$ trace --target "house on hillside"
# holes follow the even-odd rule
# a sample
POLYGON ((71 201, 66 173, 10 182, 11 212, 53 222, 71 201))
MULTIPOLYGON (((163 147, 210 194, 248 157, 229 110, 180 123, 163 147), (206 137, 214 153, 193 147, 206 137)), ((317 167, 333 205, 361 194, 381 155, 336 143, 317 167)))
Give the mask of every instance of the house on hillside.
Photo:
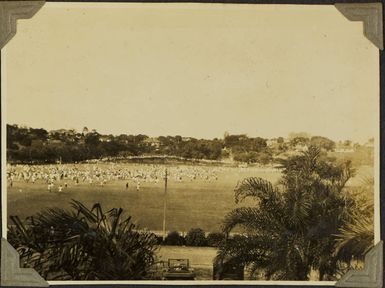
POLYGON ((353 153, 355 151, 353 147, 349 147, 343 146, 341 147, 336 147, 334 151, 334 152, 339 153, 353 153))
POLYGON ((161 144, 161 143, 157 138, 153 137, 150 137, 146 139, 142 142, 146 143, 146 145, 156 148, 159 148, 161 144))
POLYGON ((113 136, 111 135, 101 135, 99 138, 100 141, 103 142, 111 142, 113 140, 113 136))
POLYGON ((74 137, 76 136, 76 131, 73 129, 56 129, 58 130, 53 130, 49 131, 49 135, 51 136, 56 135, 61 135, 65 136, 74 137))
POLYGON ((53 130, 49 131, 49 134, 50 136, 55 135, 72 136, 75 136, 76 135, 76 131, 73 129, 56 129, 58 130, 53 130))
POLYGON ((50 143, 54 143, 54 141, 66 142, 70 141, 75 142, 77 139, 77 135, 76 130, 72 129, 59 129, 57 130, 53 130, 49 131, 49 135, 48 140, 50 143))
POLYGON ((278 144, 278 139, 276 138, 272 138, 274 139, 267 139, 266 142, 268 148, 269 146, 269 148, 277 146, 279 143, 278 144))
POLYGON ((350 141, 339 141, 336 146, 334 150, 334 152, 339 153, 353 153, 355 150, 353 143, 350 141))
POLYGON ((298 145, 294 146, 293 150, 296 152, 304 152, 308 151, 308 145, 304 144, 296 144, 298 145))

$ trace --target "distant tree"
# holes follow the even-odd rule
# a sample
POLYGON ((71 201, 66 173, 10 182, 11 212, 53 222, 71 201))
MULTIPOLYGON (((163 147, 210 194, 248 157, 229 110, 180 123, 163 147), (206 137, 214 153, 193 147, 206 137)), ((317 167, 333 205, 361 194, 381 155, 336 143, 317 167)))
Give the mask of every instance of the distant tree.
POLYGON ((255 152, 261 152, 267 150, 267 145, 266 140, 260 137, 252 138, 247 137, 244 133, 239 135, 228 135, 225 137, 223 147, 230 149, 234 156, 234 160, 244 162, 248 162, 252 163, 257 162, 257 157, 255 152))
POLYGON ((97 133, 88 133, 85 137, 85 143, 87 146, 91 146, 94 147, 98 145, 99 145, 100 141, 100 134, 96 132, 97 133))
POLYGON ((220 157, 221 159, 225 159, 230 157, 230 152, 226 149, 222 149, 221 151, 221 155, 220 157))
POLYGON ((180 232, 175 231, 170 231, 165 239, 164 244, 169 245, 183 245, 184 243, 184 238, 178 233, 180 232))
POLYGON ((142 142, 150 137, 146 136, 148 135, 139 134, 135 136, 135 142, 138 143, 142 142))
POLYGON ((267 165, 267 164, 271 163, 271 162, 273 159, 272 154, 267 151, 263 152, 261 152, 257 154, 257 163, 259 163, 263 165, 267 165))
POLYGON ((271 162, 273 158, 269 151, 266 150, 262 152, 253 152, 255 151, 247 152, 234 153, 234 160, 237 161, 245 163, 258 163, 264 165, 265 165, 271 162))
POLYGON ((251 138, 244 134, 236 135, 226 135, 225 139, 196 139, 191 137, 185 138, 179 135, 173 136, 158 136, 155 146, 146 134, 130 135, 122 134, 118 136, 99 134, 94 128, 90 131, 85 126, 82 133, 78 133, 74 130, 60 130, 47 132, 47 130, 24 127, 20 127, 16 125, 7 125, 7 160, 28 163, 53 163, 61 158, 63 162, 80 161, 90 159, 98 159, 102 157, 121 157, 159 154, 176 156, 193 159, 219 160, 233 155, 237 161, 253 163, 267 163, 273 152, 267 146, 266 140, 260 137, 251 138), (32 145, 31 150, 27 148, 32 145), (45 156, 43 152, 48 152, 45 156))
POLYGON ((291 132, 290 134, 289 132, 288 138, 291 140, 295 138, 301 138, 310 139, 310 137, 311 137, 309 133, 305 132, 291 132))
POLYGON ((231 147, 239 145, 242 140, 247 139, 247 136, 245 134, 242 134, 238 135, 229 135, 225 136, 224 141, 225 146, 231 148, 231 147))
POLYGON ((267 145, 266 140, 260 137, 255 137, 257 138, 252 138, 253 144, 253 146, 251 150, 254 151, 259 152, 263 150, 263 149, 267 147, 267 145))
POLYGON ((352 141, 350 140, 345 140, 343 144, 344 146, 348 147, 352 146, 352 141))
POLYGON ((183 136, 177 135, 175 137, 175 142, 178 143, 182 142, 182 137, 183 136))
POLYGON ((124 145, 123 145, 118 142, 114 140, 112 140, 112 141, 100 143, 102 152, 104 156, 113 156, 113 157, 118 155, 120 151, 124 150, 124 145))
POLYGON ((48 139, 48 132, 44 129, 35 129, 31 128, 30 131, 31 137, 38 140, 45 141, 48 139))
POLYGON ((199 228, 193 228, 189 230, 185 238, 187 247, 188 246, 205 246, 207 242, 206 243, 206 239, 205 234, 203 230, 199 228))
POLYGON ((290 140, 290 144, 293 148, 294 147, 298 145, 305 146, 305 145, 309 145, 309 138, 301 137, 295 137, 290 140))
POLYGON ((207 245, 211 247, 216 247, 220 246, 220 245, 225 239, 225 234, 222 232, 212 232, 208 234, 207 239, 207 245))
POLYGON ((319 136, 315 136, 311 138, 310 143, 312 145, 318 147, 327 151, 332 151, 335 147, 335 142, 325 137, 319 136))
POLYGON ((233 157, 235 161, 246 163, 255 163, 257 162, 257 158, 258 156, 256 152, 236 152, 235 154, 234 152, 234 157, 233 157))

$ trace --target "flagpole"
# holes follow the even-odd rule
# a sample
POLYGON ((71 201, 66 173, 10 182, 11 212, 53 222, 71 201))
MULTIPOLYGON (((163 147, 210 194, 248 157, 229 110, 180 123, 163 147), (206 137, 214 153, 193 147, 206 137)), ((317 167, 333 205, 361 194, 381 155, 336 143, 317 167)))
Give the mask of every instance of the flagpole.
POLYGON ((168 174, 167 169, 166 167, 165 174, 165 182, 164 197, 163 214, 163 240, 165 240, 166 236, 166 216, 167 196, 167 180, 168 174))

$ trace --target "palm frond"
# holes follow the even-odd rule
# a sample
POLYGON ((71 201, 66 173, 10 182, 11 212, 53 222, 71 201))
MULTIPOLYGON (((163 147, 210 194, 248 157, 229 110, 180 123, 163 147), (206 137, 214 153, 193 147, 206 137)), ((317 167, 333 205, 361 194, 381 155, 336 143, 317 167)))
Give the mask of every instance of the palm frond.
POLYGON ((252 177, 241 180, 237 185, 235 189, 235 202, 238 203, 249 197, 256 198, 254 199, 265 201, 275 201, 278 197, 278 191, 272 184, 272 183, 262 178, 256 177, 252 177))
POLYGON ((224 262, 232 262, 245 265, 256 262, 261 267, 265 267, 269 261, 268 262, 269 256, 267 251, 269 251, 273 242, 271 237, 266 235, 264 236, 247 236, 249 237, 236 236, 226 241, 220 246, 216 257, 214 260, 215 263, 224 262))
POLYGON ((301 227, 306 227, 307 223, 308 225, 312 219, 310 217, 312 211, 314 200, 312 193, 304 189, 289 191, 285 194, 286 206, 285 214, 287 217, 289 224, 297 229, 301 229, 301 227))
POLYGON ((123 209, 112 209, 104 214, 101 205, 96 204, 90 209, 74 199, 71 203, 73 210, 69 211, 57 208, 46 209, 28 220, 27 226, 17 217, 12 217, 14 225, 8 227, 9 231, 9 239, 21 256, 21 261, 29 267, 33 267, 47 279, 55 279, 60 275, 66 279, 79 280, 104 280, 113 279, 117 280, 144 279, 149 268, 155 260, 154 252, 157 248, 157 238, 153 233, 136 231, 130 217, 122 220, 123 209))
POLYGON ((345 227, 340 229, 340 234, 335 235, 337 243, 336 244, 336 255, 342 255, 348 253, 348 254, 358 258, 363 257, 370 248, 372 247, 374 239, 374 223, 373 218, 368 218, 356 217, 352 222, 348 223, 345 227))
MULTIPOLYGON (((77 212, 78 217, 81 215, 83 215, 87 221, 91 222, 92 223, 98 223, 99 221, 99 220, 98 216, 89 209, 80 202, 76 200, 72 199, 71 204, 72 208, 76 210, 77 212)), ((96 204, 95 204, 93 208, 94 208, 96 204)))
POLYGON ((266 232, 274 234, 279 233, 282 229, 282 225, 275 216, 265 213, 258 208, 252 207, 241 207, 233 210, 226 216, 223 225, 223 231, 228 234, 234 227, 239 226, 243 227, 255 233, 266 233, 266 232))

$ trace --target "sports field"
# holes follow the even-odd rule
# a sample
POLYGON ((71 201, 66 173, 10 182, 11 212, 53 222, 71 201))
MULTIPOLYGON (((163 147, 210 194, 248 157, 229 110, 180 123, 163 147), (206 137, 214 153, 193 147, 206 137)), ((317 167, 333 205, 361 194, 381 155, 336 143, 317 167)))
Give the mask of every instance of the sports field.
MULTIPOLYGON (((153 231, 161 231, 163 218, 164 182, 163 177, 156 182, 150 182, 142 181, 139 188, 133 181, 115 179, 109 180, 102 184, 95 183, 91 184, 87 181, 77 183, 64 179, 55 180, 55 185, 50 193, 47 188, 47 181, 43 179, 38 179, 34 182, 16 179, 12 182, 12 187, 8 187, 7 200, 8 216, 17 215, 23 219, 36 213, 43 209, 52 207, 69 208, 71 199, 75 199, 89 206, 99 202, 105 211, 115 207, 122 207, 127 215, 131 215, 133 220, 142 228, 146 228, 153 231), (62 191, 58 192, 59 185, 63 187, 62 191), (128 188, 125 183, 129 183, 128 188)), ((208 232, 219 231, 224 217, 231 210, 236 207, 234 200, 234 189, 238 181, 251 176, 264 178, 274 183, 280 178, 280 172, 274 169, 228 167, 224 168, 201 168, 212 176, 204 176, 193 179, 188 178, 178 179, 171 173, 168 179, 166 223, 166 230, 170 231, 175 230, 186 233, 190 228, 199 227, 208 232), (214 169, 216 173, 211 173, 210 169, 214 169)), ((352 185, 358 185, 361 179, 372 173, 369 168, 363 168, 358 170, 358 175, 351 181, 352 185)), ((124 170, 137 170, 139 165, 129 164, 124 164, 124 170)), ((167 166, 169 171, 176 171, 176 169, 194 169, 190 167, 167 166)), ((71 164, 67 167, 71 168, 75 165, 77 170, 89 168, 82 166, 90 164, 71 164)), ((107 164, 101 164, 100 170, 107 169, 107 164)), ((157 170, 164 171, 166 166, 158 166, 157 170)), ((66 169, 66 165, 60 165, 66 169)), ((36 165, 37 169, 42 169, 36 165)))

